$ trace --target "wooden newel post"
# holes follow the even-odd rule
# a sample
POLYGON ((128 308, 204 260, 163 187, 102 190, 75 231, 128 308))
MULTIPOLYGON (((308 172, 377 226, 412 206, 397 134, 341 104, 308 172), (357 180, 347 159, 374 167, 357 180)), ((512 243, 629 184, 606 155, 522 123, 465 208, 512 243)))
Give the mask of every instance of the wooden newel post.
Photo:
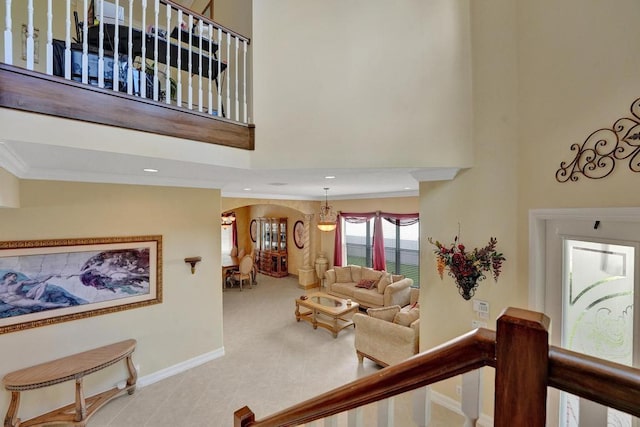
POLYGON ((494 427, 501 427, 526 425, 532 427, 544 427, 546 422, 547 375, 548 367, 549 343, 548 333, 549 319, 545 314, 508 307, 498 319, 496 338, 496 367, 495 390, 494 427))
POLYGON ((246 427, 252 424, 255 420, 255 415, 246 405, 244 407, 234 412, 234 427, 246 427))

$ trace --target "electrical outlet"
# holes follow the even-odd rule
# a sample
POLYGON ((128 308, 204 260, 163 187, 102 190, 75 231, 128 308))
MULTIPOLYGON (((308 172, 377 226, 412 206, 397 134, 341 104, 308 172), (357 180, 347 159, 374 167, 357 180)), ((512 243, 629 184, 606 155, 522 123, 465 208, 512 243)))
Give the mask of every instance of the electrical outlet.
POLYGON ((482 320, 488 320, 489 316, 489 314, 484 312, 478 312, 478 318, 482 320))
POLYGON ((487 326, 487 322, 480 321, 476 320, 472 320, 472 327, 473 329, 482 328, 486 328, 487 326))

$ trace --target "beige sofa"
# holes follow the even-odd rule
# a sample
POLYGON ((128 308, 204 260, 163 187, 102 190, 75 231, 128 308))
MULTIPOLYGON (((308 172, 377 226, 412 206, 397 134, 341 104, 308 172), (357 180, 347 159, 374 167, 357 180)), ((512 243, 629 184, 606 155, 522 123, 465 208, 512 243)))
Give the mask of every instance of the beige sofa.
POLYGON ((393 275, 387 272, 354 265, 342 267, 335 267, 326 271, 324 276, 325 280, 326 292, 332 295, 357 302, 363 307, 369 308, 374 307, 382 307, 394 305, 404 306, 410 303, 410 290, 413 280, 400 275, 393 275), (363 279, 376 282, 371 289, 357 286, 363 279))
POLYGON ((387 366, 399 363, 418 353, 419 349, 419 308, 412 305, 418 300, 419 290, 414 288, 411 291, 411 304, 405 307, 394 306, 367 310, 367 314, 357 313, 352 317, 355 325, 355 348, 360 364, 365 357, 382 366, 387 366))

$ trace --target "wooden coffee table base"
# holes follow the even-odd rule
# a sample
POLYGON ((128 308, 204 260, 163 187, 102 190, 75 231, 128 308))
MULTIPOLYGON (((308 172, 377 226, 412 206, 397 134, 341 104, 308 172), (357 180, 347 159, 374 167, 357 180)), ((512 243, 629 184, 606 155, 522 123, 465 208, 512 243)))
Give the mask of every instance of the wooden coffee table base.
MULTIPOLYGON (((358 310, 359 304, 355 302, 347 306, 345 300, 323 294, 322 297, 328 297, 343 303, 343 308, 326 307, 319 304, 315 303, 309 298, 305 300, 296 299, 296 306, 295 315, 297 321, 303 320, 312 324, 315 330, 319 326, 332 332, 335 339, 341 330, 355 324, 350 318, 346 318, 347 315, 351 315, 358 310), (301 311, 300 306, 307 309, 306 311, 301 311)), ((315 293, 309 296, 319 295, 323 293, 315 293)))

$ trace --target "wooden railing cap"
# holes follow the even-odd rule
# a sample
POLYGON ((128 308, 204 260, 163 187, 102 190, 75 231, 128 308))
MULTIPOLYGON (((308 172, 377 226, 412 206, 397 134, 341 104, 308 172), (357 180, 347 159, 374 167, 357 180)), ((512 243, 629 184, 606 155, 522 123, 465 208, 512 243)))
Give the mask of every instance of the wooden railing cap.
POLYGON ((550 324, 550 318, 542 313, 532 311, 518 308, 507 307, 498 318, 498 322, 506 322, 517 325, 526 326, 526 327, 548 331, 550 324))

